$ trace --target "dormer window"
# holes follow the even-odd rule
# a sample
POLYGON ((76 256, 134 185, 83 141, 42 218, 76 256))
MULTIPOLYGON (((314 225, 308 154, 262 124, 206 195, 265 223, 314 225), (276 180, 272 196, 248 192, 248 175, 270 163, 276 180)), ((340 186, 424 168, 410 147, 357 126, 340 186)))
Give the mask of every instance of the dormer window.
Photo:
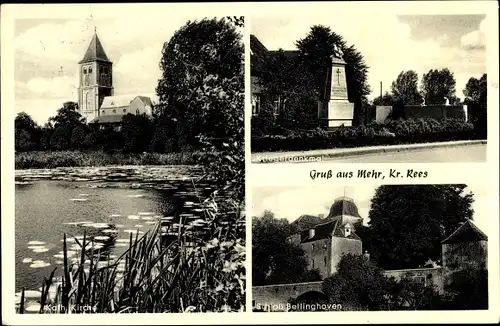
POLYGON ((351 234, 351 228, 348 226, 346 226, 345 229, 345 237, 349 237, 351 234))
POLYGON ((88 70, 89 74, 92 73, 92 67, 89 67, 88 70))
POLYGON ((83 74, 87 74, 87 69, 85 68, 83 68, 83 74))

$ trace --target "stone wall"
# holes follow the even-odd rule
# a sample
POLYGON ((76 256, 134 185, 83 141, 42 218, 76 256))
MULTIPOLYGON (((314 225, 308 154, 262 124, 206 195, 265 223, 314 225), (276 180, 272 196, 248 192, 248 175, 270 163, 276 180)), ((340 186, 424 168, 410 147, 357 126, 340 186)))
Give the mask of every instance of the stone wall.
POLYGON ((406 119, 413 118, 430 117, 438 119, 441 118, 455 118, 465 120, 467 120, 466 113, 466 105, 448 105, 450 106, 442 105, 427 105, 423 106, 417 105, 408 105, 404 107, 405 115, 406 119))
MULTIPOLYGON (((417 105, 407 105, 404 109, 404 114, 406 119, 415 118, 421 118, 428 117, 437 119, 446 118, 452 118, 461 119, 467 121, 467 105, 427 105, 423 106, 417 105)), ((392 106, 377 106, 375 114, 375 121, 382 123, 382 122, 386 121, 388 117, 392 111, 392 106)))
POLYGON ((252 286, 252 299, 254 308, 267 311, 286 311, 286 307, 287 303, 305 293, 313 291, 318 292, 322 292, 322 281, 317 282, 310 282, 287 284, 283 284, 260 286, 252 286))
POLYGON ((409 278, 410 279, 418 282, 422 282, 426 287, 432 284, 435 285, 437 291, 442 294, 444 292, 443 271, 441 267, 435 267, 433 268, 404 269, 402 270, 388 270, 384 272, 386 277, 394 277, 397 282, 405 278, 409 278))
POLYGON ((377 122, 383 123, 388 117, 392 111, 392 106, 378 106, 376 107, 375 120, 377 122))

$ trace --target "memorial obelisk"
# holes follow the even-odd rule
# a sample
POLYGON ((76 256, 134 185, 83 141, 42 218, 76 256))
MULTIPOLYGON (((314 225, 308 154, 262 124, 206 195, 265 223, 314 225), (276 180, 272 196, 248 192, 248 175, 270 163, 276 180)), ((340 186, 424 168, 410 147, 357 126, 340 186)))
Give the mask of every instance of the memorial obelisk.
POLYGON ((325 90, 323 99, 320 101, 318 111, 318 117, 320 126, 328 130, 336 127, 345 126, 352 126, 352 124, 354 113, 354 104, 349 102, 348 95, 346 73, 346 63, 342 58, 343 54, 339 48, 334 48, 334 53, 331 57, 331 64, 328 70, 326 83, 325 84, 325 90))

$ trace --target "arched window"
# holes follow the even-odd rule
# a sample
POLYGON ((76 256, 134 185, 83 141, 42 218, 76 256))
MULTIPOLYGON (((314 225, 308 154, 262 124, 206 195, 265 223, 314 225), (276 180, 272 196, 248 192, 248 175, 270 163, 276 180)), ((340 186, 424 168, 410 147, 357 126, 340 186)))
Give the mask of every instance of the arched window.
POLYGON ((139 109, 136 109, 136 114, 139 115, 140 114, 139 109))
POLYGON ((116 109, 115 110, 114 108, 113 113, 116 113, 116 109))
POLYGON ((104 114, 105 112, 105 110, 102 110, 101 113, 104 114))
POLYGON ((88 68, 89 74, 92 73, 92 67, 90 67, 88 68))
POLYGON ((125 109, 123 109, 123 113, 126 113, 128 111, 125 109))

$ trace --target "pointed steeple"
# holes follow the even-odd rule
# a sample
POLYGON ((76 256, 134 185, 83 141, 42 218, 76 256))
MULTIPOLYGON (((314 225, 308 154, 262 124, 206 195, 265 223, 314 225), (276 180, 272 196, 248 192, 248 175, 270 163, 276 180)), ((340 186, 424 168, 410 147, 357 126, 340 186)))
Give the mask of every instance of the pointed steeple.
POLYGON ((94 29, 94 34, 89 46, 83 58, 79 63, 79 64, 92 62, 98 61, 103 62, 111 62, 108 58, 105 52, 97 34, 96 29, 94 29))

